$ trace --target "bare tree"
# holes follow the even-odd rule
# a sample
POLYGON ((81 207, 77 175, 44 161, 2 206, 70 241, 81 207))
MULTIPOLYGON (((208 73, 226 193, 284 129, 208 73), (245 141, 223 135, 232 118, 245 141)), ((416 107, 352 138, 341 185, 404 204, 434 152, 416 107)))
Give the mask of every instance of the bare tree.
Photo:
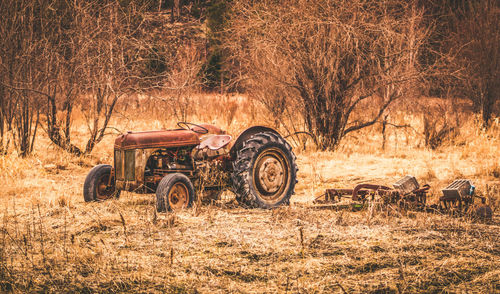
POLYGON ((157 88, 168 94, 168 99, 161 99, 168 104, 169 108, 171 108, 176 119, 180 121, 186 121, 188 115, 192 110, 192 94, 201 88, 202 82, 199 74, 202 67, 202 63, 203 61, 199 53, 200 49, 197 45, 193 44, 190 45, 186 44, 179 48, 175 57, 176 62, 172 67, 171 72, 165 76, 161 84, 157 88))
POLYGON ((117 1, 70 1, 53 0, 40 2, 26 1, 2 1, 0 5, 2 16, 0 22, 0 32, 2 39, 0 55, 0 130, 2 150, 7 148, 10 137, 22 156, 32 152, 38 125, 42 126, 54 144, 70 152, 78 155, 90 153, 96 144, 103 139, 116 103, 121 96, 132 89, 139 77, 142 64, 136 60, 137 54, 145 45, 143 41, 135 39, 134 35, 141 25, 140 16, 143 11, 132 3, 124 7, 117 1), (71 141, 71 125, 74 106, 81 107, 87 120, 89 135, 85 147, 78 147, 71 141))
MULTIPOLYGON (((5 150, 11 141, 23 155, 32 151, 38 125, 43 127, 52 143, 76 155, 89 154, 105 135, 118 99, 128 93, 151 89, 167 89, 177 93, 177 100, 188 89, 194 88, 200 68, 200 55, 196 53, 199 48, 187 44, 186 40, 181 44, 178 31, 162 34, 167 20, 151 18, 147 13, 149 1, 133 1, 125 5, 117 0, 68 1, 60 0, 38 1, 17 1, 7 0, 0 3, 1 12, 0 29, 2 40, 0 48, 0 119, 1 151, 5 150), (86 119, 89 135, 84 146, 73 143, 71 134, 74 108, 80 108, 86 119), (143 26, 149 21, 149 28, 154 27, 157 31, 151 32, 143 26)), ((177 29, 191 31, 196 30, 191 23, 177 29)), ((191 42, 197 43, 197 36, 191 42)))
MULTIPOLYGON (((291 105, 302 114, 306 128, 314 135, 316 143, 321 149, 334 149, 345 135, 376 123, 390 105, 403 94, 420 75, 420 70, 415 60, 429 31, 421 23, 422 13, 414 4, 400 1, 366 1, 362 0, 346 1, 319 1, 292 0, 284 2, 264 1, 236 1, 227 43, 235 58, 241 65, 248 86, 268 105, 283 113, 283 109, 291 105)), ((297 114, 293 114, 293 120, 297 122, 297 114)))
POLYGON ((467 1, 457 9, 450 10, 451 19, 450 24, 451 25, 449 38, 445 39, 443 52, 446 58, 447 73, 452 77, 450 81, 456 94, 472 100, 475 110, 481 113, 484 128, 489 126, 495 103, 500 100, 500 5, 498 1, 492 0, 481 0, 479 1, 467 1))
POLYGON ((39 64, 37 58, 42 50, 38 41, 40 25, 35 5, 30 1, 1 1, 0 6, 1 15, 0 20, 0 65, 0 148, 1 153, 6 152, 11 141, 20 156, 26 156, 32 152, 36 136, 40 115, 40 100, 43 93, 38 90, 38 85, 44 78, 39 71, 39 64))
MULTIPOLYGON (((103 6, 98 0, 89 2, 75 2, 72 8, 74 14, 71 28, 68 32, 69 37, 67 42, 62 45, 70 49, 72 54, 66 67, 69 78, 66 89, 61 88, 64 100, 61 108, 66 111, 66 119, 64 127, 64 135, 60 135, 60 128, 56 119, 57 115, 54 111, 56 103, 54 98, 49 104, 51 111, 47 117, 48 134, 52 141, 58 145, 76 154, 86 154, 91 152, 97 143, 103 139, 115 106, 119 98, 131 88, 134 64, 133 56, 134 50, 129 41, 131 32, 136 28, 131 25, 130 11, 124 11, 117 1, 112 1, 103 6), (71 111, 75 98, 82 95, 84 102, 79 105, 82 109, 87 121, 89 136, 85 148, 78 148, 70 143, 70 125, 71 111)), ((63 55, 60 59, 64 65, 63 55)))

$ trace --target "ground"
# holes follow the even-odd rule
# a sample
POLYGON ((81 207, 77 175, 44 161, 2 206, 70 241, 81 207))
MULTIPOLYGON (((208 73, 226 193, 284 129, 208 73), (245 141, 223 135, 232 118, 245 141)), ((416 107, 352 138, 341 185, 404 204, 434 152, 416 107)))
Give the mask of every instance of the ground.
MULTIPOLYGON (((499 190, 499 135, 498 127, 491 132, 476 132, 472 140, 467 132, 453 144, 436 150, 430 150, 412 143, 413 135, 394 131, 385 150, 381 149, 379 132, 375 128, 348 139, 335 153, 295 146, 299 169, 299 180, 291 205, 272 210, 246 209, 231 205, 202 205, 177 214, 155 213, 153 196, 123 192, 120 199, 97 203, 84 203, 82 192, 85 176, 94 164, 112 162, 112 136, 108 136, 88 158, 72 156, 52 145, 40 134, 40 146, 32 157, 18 158, 14 153, 0 157, 1 230, 0 235, 0 284, 2 291, 29 292, 148 292, 187 293, 239 292, 243 293, 268 292, 409 293, 413 292, 444 293, 468 292, 479 293, 500 292, 500 224, 498 210, 499 190), (476 184, 479 194, 487 197, 495 211, 492 221, 486 222, 445 215, 400 210, 395 208, 369 208, 359 211, 320 209, 311 208, 312 200, 327 188, 352 187, 359 183, 372 182, 389 185, 408 174, 416 176, 420 183, 428 183, 432 186, 430 202, 436 201, 441 189, 456 178, 469 178, 476 184)), ((135 129, 157 129, 173 123, 138 116, 123 123, 122 128, 135 129)), ((235 118, 196 117, 196 122, 218 122, 233 132, 250 123, 238 119, 244 117, 236 112, 235 118)), ((77 131, 83 138, 86 130, 82 125, 77 131)))

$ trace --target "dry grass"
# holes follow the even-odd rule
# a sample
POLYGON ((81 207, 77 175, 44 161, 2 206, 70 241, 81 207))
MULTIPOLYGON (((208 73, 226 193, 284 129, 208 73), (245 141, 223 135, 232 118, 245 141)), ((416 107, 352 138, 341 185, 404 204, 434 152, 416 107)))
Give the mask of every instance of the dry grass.
MULTIPOLYGON (((347 138, 338 152, 316 152, 311 145, 304 150, 295 149, 298 156, 299 180, 291 206, 268 211, 206 206, 176 214, 155 214, 151 196, 123 193, 120 200, 87 204, 83 202, 82 187, 87 172, 94 164, 112 162, 112 136, 108 136, 95 150, 90 158, 77 158, 58 150, 41 134, 35 155, 24 159, 11 155, 0 157, 0 191, 2 219, 0 225, 0 286, 2 291, 29 292, 164 292, 174 293, 195 292, 361 292, 384 293, 429 292, 472 292, 491 293, 500 291, 500 224, 498 220, 500 155, 500 127, 498 123, 488 132, 476 131, 475 122, 471 119, 464 123, 458 138, 435 151, 422 149, 423 136, 418 131, 388 128, 386 150, 382 151, 380 130, 374 127, 347 138), (364 182, 390 184, 408 173, 432 185, 432 201, 436 201, 442 187, 453 179, 465 177, 473 180, 479 193, 488 196, 496 211, 492 223, 478 223, 465 219, 433 214, 377 210, 347 211, 316 210, 305 207, 327 187, 349 187, 364 182)), ((219 124, 234 134, 248 125, 272 122, 256 104, 241 97, 212 96, 191 101, 192 110, 188 120, 219 124), (225 113, 224 104, 231 102, 231 112, 225 113)), ((174 127, 175 119, 169 109, 176 106, 164 104, 161 112, 150 103, 129 103, 120 107, 120 113, 112 124, 122 131, 174 127)), ((419 115, 396 114, 399 123, 411 123, 416 130, 422 130, 419 115)), ((86 129, 81 118, 76 117, 73 138, 84 140, 86 129)))

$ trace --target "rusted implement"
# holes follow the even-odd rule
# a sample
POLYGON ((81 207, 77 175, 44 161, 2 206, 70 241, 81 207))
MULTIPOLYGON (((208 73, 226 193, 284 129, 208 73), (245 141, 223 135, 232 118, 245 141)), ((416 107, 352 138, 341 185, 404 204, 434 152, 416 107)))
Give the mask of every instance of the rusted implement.
POLYGON ((351 198, 352 201, 359 201, 364 202, 367 200, 374 200, 376 197, 381 198, 384 204, 397 204, 401 206, 422 209, 425 207, 427 196, 427 191, 429 190, 430 186, 426 184, 421 188, 414 176, 406 176, 394 184, 394 188, 376 184, 360 184, 351 189, 327 189, 325 193, 314 200, 315 204, 329 204, 338 202, 343 198, 351 198))
POLYGON ((452 182, 452 183, 442 190, 443 196, 439 198, 440 204, 443 209, 452 211, 463 212, 467 211, 473 203, 474 199, 474 193, 475 187, 471 184, 469 180, 460 179, 452 182))
POLYGON ((439 204, 427 206, 427 195, 430 187, 427 183, 421 187, 415 177, 411 176, 406 176, 394 184, 392 189, 386 186, 374 184, 360 184, 351 189, 327 189, 325 194, 319 196, 314 200, 313 204, 335 204, 340 202, 342 198, 350 198, 353 202, 364 203, 368 200, 372 201, 376 199, 380 200, 385 204, 395 204, 402 208, 416 210, 432 212, 450 213, 454 215, 467 215, 477 217, 483 219, 492 219, 492 211, 490 207, 486 205, 486 199, 480 196, 474 195, 475 188, 469 180, 462 179, 453 181, 452 183, 442 190, 443 196, 439 198, 439 204), (480 198, 482 202, 478 207, 474 205, 474 198, 480 198))
POLYGON ((425 209, 426 204, 427 200, 427 194, 431 186, 425 183, 421 188, 415 177, 411 176, 405 176, 393 185, 399 197, 397 200, 401 206, 408 208, 412 208, 421 210, 425 209))
POLYGON ((475 186, 473 186, 470 180, 463 179, 459 179, 452 182, 452 183, 442 190, 443 196, 438 200, 440 201, 439 206, 441 210, 460 215, 474 215, 481 218, 487 219, 491 219, 492 215, 492 211, 490 207, 486 205, 486 198, 474 194, 475 190, 475 186), (481 204, 478 206, 474 206, 474 201, 475 197, 481 199, 481 204))

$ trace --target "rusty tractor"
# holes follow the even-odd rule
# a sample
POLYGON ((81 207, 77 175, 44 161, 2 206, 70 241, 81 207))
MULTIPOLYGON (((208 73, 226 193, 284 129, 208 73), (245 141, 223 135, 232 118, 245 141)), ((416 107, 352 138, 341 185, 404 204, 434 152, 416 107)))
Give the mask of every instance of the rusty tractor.
POLYGON ((279 133, 271 128, 260 126, 251 127, 243 131, 233 142, 232 137, 214 125, 179 122, 177 129, 140 132, 128 132, 117 137, 114 146, 114 166, 103 164, 95 166, 88 174, 84 183, 83 193, 85 202, 106 200, 119 197, 121 191, 156 194, 156 208, 158 212, 175 211, 192 206, 195 198, 217 199, 226 189, 234 192, 239 203, 247 207, 256 208, 270 208, 288 204, 294 192, 297 171, 296 158, 291 147, 279 133))

